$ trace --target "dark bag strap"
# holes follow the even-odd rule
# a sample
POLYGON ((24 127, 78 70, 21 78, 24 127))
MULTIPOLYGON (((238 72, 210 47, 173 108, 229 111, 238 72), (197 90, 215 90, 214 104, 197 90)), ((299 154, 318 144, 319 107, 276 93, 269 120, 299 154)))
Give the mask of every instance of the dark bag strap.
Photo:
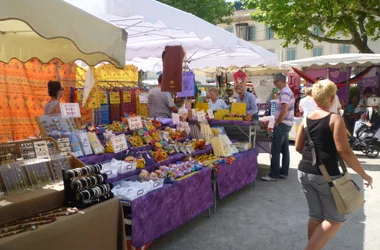
MULTIPOLYGON (((313 166, 317 164, 317 157, 316 150, 314 142, 313 142, 309 131, 307 125, 307 118, 305 117, 303 121, 303 123, 305 134, 306 140, 308 144, 311 148, 312 154, 312 164, 313 166)), ((322 174, 325 179, 330 185, 332 184, 332 180, 327 171, 321 160, 320 159, 321 164, 322 165, 318 166, 322 174)), ((347 173, 347 168, 343 160, 338 153, 338 158, 342 169, 344 174, 347 173)))

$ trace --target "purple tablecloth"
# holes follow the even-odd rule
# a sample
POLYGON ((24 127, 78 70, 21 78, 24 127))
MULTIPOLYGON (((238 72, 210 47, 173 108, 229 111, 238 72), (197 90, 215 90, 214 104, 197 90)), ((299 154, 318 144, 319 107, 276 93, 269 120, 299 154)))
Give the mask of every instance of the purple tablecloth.
POLYGON ((256 121, 245 121, 227 120, 209 120, 209 122, 210 126, 214 126, 232 124, 240 126, 249 126, 254 125, 258 122, 256 121))
POLYGON ((202 212, 212 207, 214 202, 213 197, 211 178, 211 169, 205 168, 196 174, 173 184, 165 185, 161 188, 131 202, 132 212, 132 245, 136 247, 140 247, 156 239, 166 233, 185 223, 202 212))
POLYGON ((219 168, 219 172, 217 172, 217 176, 218 194, 221 199, 234 192, 255 181, 257 174, 258 170, 257 155, 255 148, 235 155, 234 156, 236 159, 233 164, 222 164, 219 168))

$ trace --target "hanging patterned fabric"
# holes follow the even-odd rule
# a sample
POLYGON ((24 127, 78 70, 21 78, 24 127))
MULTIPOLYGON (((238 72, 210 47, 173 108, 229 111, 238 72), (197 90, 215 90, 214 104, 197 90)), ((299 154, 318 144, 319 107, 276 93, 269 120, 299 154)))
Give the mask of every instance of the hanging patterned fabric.
POLYGON ((140 94, 146 93, 146 92, 141 90, 137 90, 136 93, 136 102, 137 110, 136 114, 140 116, 149 116, 148 107, 148 103, 140 103, 140 94))
POLYGON ((134 88, 124 88, 121 90, 122 92, 121 96, 122 100, 121 111, 121 115, 123 118, 125 114, 136 114, 137 110, 136 99, 136 89, 134 88))

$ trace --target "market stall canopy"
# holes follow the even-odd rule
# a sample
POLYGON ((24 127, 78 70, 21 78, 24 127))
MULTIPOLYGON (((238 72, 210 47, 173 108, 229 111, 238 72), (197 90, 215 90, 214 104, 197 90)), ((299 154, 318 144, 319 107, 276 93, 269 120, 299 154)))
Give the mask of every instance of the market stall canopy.
POLYGON ((349 66, 354 67, 368 67, 374 65, 380 64, 380 54, 356 54, 338 54, 315 57, 283 62, 281 65, 283 67, 293 67, 300 68, 304 67, 313 68, 340 68, 349 66))
MULTIPOLYGON (((191 53, 187 53, 186 63, 188 63, 190 69, 197 69, 201 71, 205 68, 206 73, 208 70, 216 72, 216 68, 233 68, 235 69, 246 68, 252 72, 252 74, 262 74, 276 71, 276 73, 287 71, 288 70, 279 70, 277 65, 278 61, 277 55, 259 46, 247 42, 241 39, 238 39, 238 44, 236 52, 226 52, 219 49, 199 49, 198 51, 191 53), (256 69, 253 67, 259 67, 256 69)), ((162 60, 158 57, 151 57, 146 59, 140 58, 135 58, 131 61, 127 61, 127 64, 132 64, 145 71, 150 71, 157 72, 162 71, 162 60)))
POLYGON ((223 73, 232 74, 239 70, 241 70, 247 74, 249 76, 262 76, 273 75, 279 73, 286 73, 290 70, 277 67, 265 66, 260 66, 260 65, 255 67, 247 66, 241 67, 231 66, 227 68, 205 68, 200 70, 195 68, 194 72, 195 74, 208 77, 213 77, 217 74, 219 73, 223 73))
POLYGON ((47 63, 53 59, 59 59, 65 63, 74 61, 80 59, 84 61, 89 65, 95 65, 103 61, 107 61, 118 67, 124 67, 125 63, 125 58, 127 34, 124 30, 84 11, 73 6, 61 0, 1 0, 0 5, 0 61, 7 63, 14 58, 19 60, 25 62, 32 58, 37 58, 44 63, 47 63))
POLYGON ((240 40, 233 34, 201 19, 191 14, 153 0, 65 0, 65 1, 102 18, 124 29, 128 32, 127 54, 126 59, 133 60, 136 58, 141 58, 145 59, 150 57, 157 58, 161 58, 162 53, 167 45, 181 45, 184 49, 188 56, 199 51, 208 51, 209 54, 220 52, 233 52, 239 47, 244 47, 251 51, 254 51, 250 43, 240 40))

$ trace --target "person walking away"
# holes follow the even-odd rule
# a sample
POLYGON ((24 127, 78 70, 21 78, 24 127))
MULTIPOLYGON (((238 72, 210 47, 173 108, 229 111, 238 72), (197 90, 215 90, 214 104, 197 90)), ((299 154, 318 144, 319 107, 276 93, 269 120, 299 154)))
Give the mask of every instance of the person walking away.
POLYGON ((246 91, 243 85, 244 84, 238 84, 235 86, 236 98, 236 102, 239 103, 246 103, 246 113, 253 116, 256 116, 258 112, 258 106, 257 108, 256 98, 253 94, 246 91))
POLYGON ((304 92, 305 96, 305 97, 300 100, 299 107, 300 111, 303 113, 303 117, 307 117, 309 113, 310 113, 316 110, 317 108, 317 106, 315 102, 312 97, 312 89, 311 87, 307 87, 304 92))
POLYGON ((162 73, 158 78, 158 86, 150 90, 148 96, 148 103, 149 113, 150 117, 163 118, 171 118, 172 116, 172 112, 178 112, 178 108, 174 105, 173 99, 170 93, 168 92, 162 92, 161 89, 162 77, 162 73))
POLYGON ((225 101, 219 98, 219 90, 216 88, 210 88, 208 91, 208 95, 210 99, 208 103, 209 109, 212 109, 210 110, 215 111, 223 109, 228 109, 228 105, 225 102, 225 101))
POLYGON ((295 144, 297 152, 302 153, 302 159, 299 164, 298 169, 298 178, 302 186, 309 208, 308 235, 308 243, 305 250, 318 250, 323 248, 329 240, 331 240, 340 229, 343 223, 346 219, 344 215, 340 214, 337 209, 329 184, 325 180, 318 166, 323 164, 333 180, 342 176, 341 175, 338 165, 339 156, 359 175, 365 180, 367 186, 372 185, 372 178, 366 173, 355 155, 349 145, 346 134, 346 127, 343 119, 340 115, 329 112, 330 109, 334 104, 336 85, 329 80, 321 80, 313 85, 312 95, 318 107, 316 111, 310 113, 306 118, 307 126, 311 139, 314 145, 309 144, 306 138, 304 127, 304 122, 302 122, 298 131, 295 144), (313 165, 312 147, 316 150, 316 156, 317 163, 313 165))
POLYGON ((276 181, 280 178, 287 179, 290 163, 289 138, 289 133, 292 127, 294 118, 294 105, 295 101, 293 92, 288 86, 286 82, 286 76, 281 73, 275 75, 274 79, 274 83, 275 87, 279 89, 278 98, 276 101, 275 124, 273 134, 271 152, 272 157, 271 160, 270 173, 266 176, 262 177, 261 180, 266 181, 276 181), (280 169, 280 154, 282 154, 282 166, 280 169))

